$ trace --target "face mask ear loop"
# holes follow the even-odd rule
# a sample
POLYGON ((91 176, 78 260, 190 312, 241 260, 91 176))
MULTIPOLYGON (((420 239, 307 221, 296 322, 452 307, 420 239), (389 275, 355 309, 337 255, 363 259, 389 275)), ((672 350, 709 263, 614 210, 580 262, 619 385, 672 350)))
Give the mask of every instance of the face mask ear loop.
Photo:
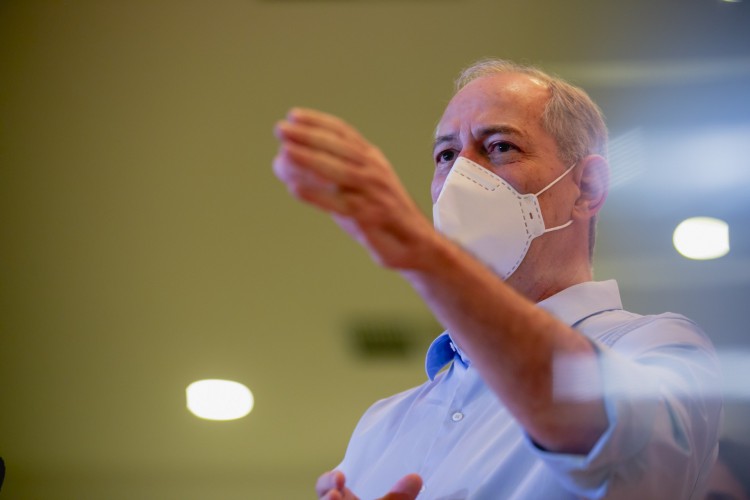
POLYGON ((553 186, 569 173, 577 164, 577 162, 566 169, 566 170, 558 177, 549 184, 544 188, 535 194, 537 197, 553 186))
POLYGON ((567 227, 572 224, 573 220, 569 220, 568 222, 559 226, 557 226, 550 228, 546 228, 544 232, 545 233, 546 233, 559 230, 567 227))
MULTIPOLYGON (((553 186, 569 173, 577 164, 576 162, 565 170, 563 173, 535 195, 537 197, 544 192, 553 186)), ((562 229, 568 227, 573 221, 571 218, 567 223, 557 226, 550 228, 545 228, 544 234, 546 233, 562 229)))

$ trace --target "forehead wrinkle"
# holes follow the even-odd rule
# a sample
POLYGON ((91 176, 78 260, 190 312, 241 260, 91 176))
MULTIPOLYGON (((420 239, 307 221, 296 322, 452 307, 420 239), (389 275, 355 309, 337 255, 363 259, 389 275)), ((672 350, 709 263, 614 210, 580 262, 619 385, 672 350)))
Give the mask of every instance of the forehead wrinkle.
POLYGON ((448 134, 444 135, 436 136, 436 137, 433 143, 433 149, 434 149, 440 144, 453 141, 457 138, 457 134, 448 134))
MULTIPOLYGON (((477 135, 479 137, 484 137, 495 134, 499 134, 517 136, 523 139, 527 137, 527 134, 522 130, 514 126, 505 124, 500 124, 498 125, 491 125, 480 128, 477 135)), ((458 135, 455 133, 450 134, 440 135, 435 138, 433 145, 433 149, 440 144, 456 140, 458 135)))
POLYGON ((526 134, 523 130, 511 125, 501 124, 499 125, 492 125, 480 128, 478 136, 485 137, 489 135, 498 134, 517 136, 521 138, 526 138, 526 134))

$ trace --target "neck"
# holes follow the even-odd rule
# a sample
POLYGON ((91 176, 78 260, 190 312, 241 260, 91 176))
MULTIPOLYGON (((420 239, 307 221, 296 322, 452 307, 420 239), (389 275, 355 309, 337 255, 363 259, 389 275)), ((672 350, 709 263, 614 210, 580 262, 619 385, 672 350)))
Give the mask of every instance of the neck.
POLYGON ((565 289, 577 284, 593 280, 593 275, 591 266, 587 263, 586 265, 574 266, 567 265, 563 266, 556 266, 553 271, 548 273, 534 274, 526 278, 523 273, 517 273, 522 270, 519 268, 513 275, 509 277, 506 283, 533 302, 537 303, 565 289))

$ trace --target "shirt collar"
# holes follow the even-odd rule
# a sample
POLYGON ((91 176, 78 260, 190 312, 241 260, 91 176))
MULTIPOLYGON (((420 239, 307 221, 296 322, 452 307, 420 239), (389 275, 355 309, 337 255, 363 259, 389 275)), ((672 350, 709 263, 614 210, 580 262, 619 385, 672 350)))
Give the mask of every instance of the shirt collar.
MULTIPOLYGON (((574 327, 586 318, 604 311, 622 309, 621 301, 618 287, 615 279, 599 282, 585 282, 574 285, 538 303, 539 306, 565 323, 574 327)), ((447 330, 432 342, 426 354, 425 367, 428 376, 432 381, 442 368, 455 359, 459 359, 466 367, 470 364, 469 360, 452 340, 447 330)))
POLYGON ((539 306, 565 323, 574 327, 586 318, 605 311, 623 309, 616 280, 608 280, 599 282, 585 282, 574 285, 538 303, 539 306))
POLYGON ((465 366, 469 365, 470 361, 451 338, 449 332, 445 331, 433 341, 428 349, 425 362, 425 370, 430 380, 433 380, 437 374, 442 368, 455 359, 457 359, 465 366))

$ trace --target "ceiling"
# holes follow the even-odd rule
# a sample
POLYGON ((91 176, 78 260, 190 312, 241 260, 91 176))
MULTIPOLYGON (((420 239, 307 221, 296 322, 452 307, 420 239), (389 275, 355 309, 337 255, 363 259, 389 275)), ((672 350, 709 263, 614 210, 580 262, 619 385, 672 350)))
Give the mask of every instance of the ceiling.
MULTIPOLYGON (((750 94, 750 2, 726 3, 715 0, 555 1, 412 0, 264 1, 256 0, 20 1, 0 1, 0 453, 9 468, 3 494, 9 498, 310 498, 316 474, 337 464, 359 415, 372 401, 423 381, 422 349, 440 329, 413 291, 396 275, 379 268, 324 215, 293 202, 269 168, 276 146, 270 129, 291 106, 305 105, 342 115, 383 149, 424 211, 429 214, 430 136, 460 68, 481 57, 500 56, 539 64, 587 88, 607 114, 612 136, 613 188, 601 220, 596 266, 598 278, 618 277, 626 306, 637 312, 679 311, 699 321, 722 350, 750 351, 750 338, 742 314, 750 294, 750 94), (256 407, 246 419, 222 423, 199 420, 185 410, 184 387, 199 378, 229 378, 246 384, 255 393, 256 407), (719 215, 731 224, 732 251, 713 263, 683 260, 671 248, 671 230, 689 215, 719 215), (399 356, 363 357, 351 336, 363 326, 404 331, 411 343, 399 356)), ((746 399, 729 400, 726 436, 747 440, 746 399)))

